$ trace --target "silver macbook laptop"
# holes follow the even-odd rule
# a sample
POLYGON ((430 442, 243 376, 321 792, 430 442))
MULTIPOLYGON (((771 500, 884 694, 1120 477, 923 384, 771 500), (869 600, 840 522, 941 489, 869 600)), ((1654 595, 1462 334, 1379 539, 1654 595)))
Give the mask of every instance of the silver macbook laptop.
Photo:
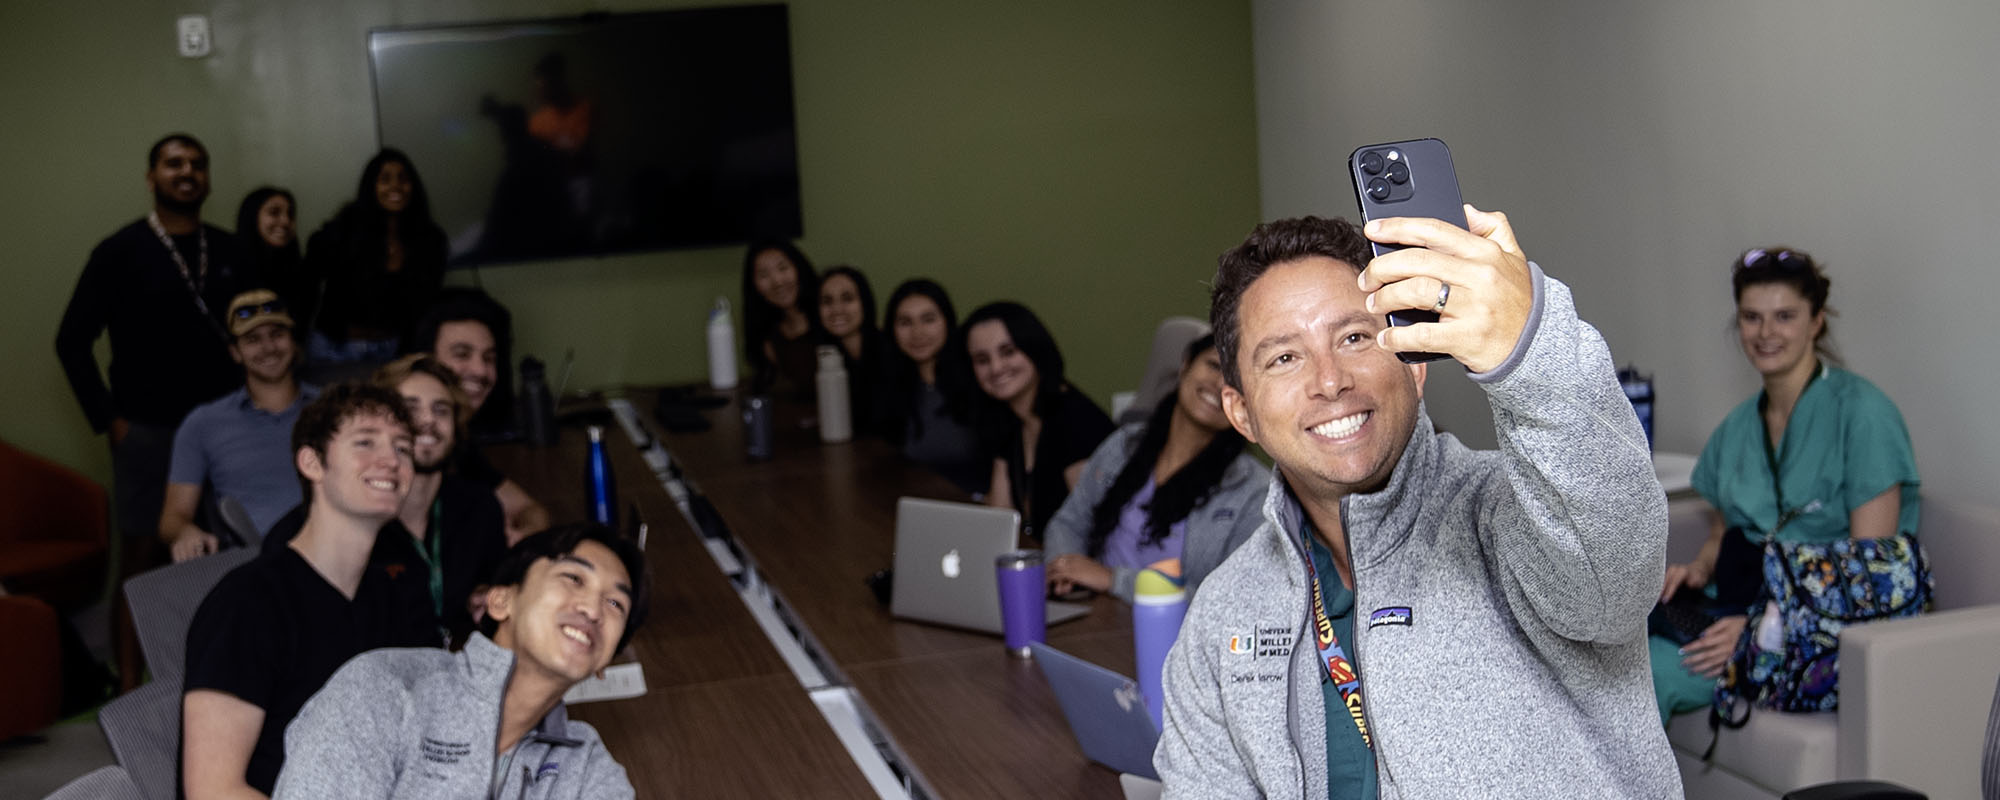
POLYGON ((1034 659, 1055 693, 1081 750, 1090 759, 1120 772, 1158 780, 1151 761, 1160 735, 1136 682, 1103 667, 1082 660, 1043 644, 1032 645, 1034 659))
MULTIPOLYGON (((1003 632, 995 566, 998 556, 1016 549, 1020 515, 1014 510, 982 505, 904 497, 898 505, 891 611, 894 617, 998 634, 1003 632)), ((1047 624, 1053 625, 1088 614, 1087 605, 1050 601, 1047 605, 1047 624)))

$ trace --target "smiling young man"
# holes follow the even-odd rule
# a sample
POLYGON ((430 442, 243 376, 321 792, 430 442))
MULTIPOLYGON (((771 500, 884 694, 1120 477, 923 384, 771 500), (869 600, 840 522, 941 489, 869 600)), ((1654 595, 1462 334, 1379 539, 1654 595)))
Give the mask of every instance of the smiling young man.
POLYGON ((419 322, 409 352, 426 353, 456 374, 469 409, 464 430, 469 437, 456 451, 454 472, 487 487, 500 501, 505 514, 509 543, 549 525, 548 511, 519 484, 506 477, 485 458, 476 441, 479 437, 508 437, 515 433, 512 379, 508 363, 511 340, 511 314, 481 289, 447 288, 419 322))
POLYGON ((492 491, 448 470, 463 439, 465 418, 470 414, 454 373, 427 355, 411 355, 378 369, 373 382, 402 396, 414 422, 414 472, 411 490, 400 508, 394 532, 427 569, 434 608, 453 641, 462 641, 474 628, 473 606, 484 604, 482 588, 490 579, 508 547, 503 507, 492 491))
POLYGON ((188 631, 182 719, 182 783, 187 798, 258 797, 271 791, 284 760, 284 726, 337 669, 355 654, 382 647, 438 646, 441 642, 420 565, 371 559, 378 530, 397 513, 412 481, 411 424, 401 396, 374 386, 345 384, 331 387, 304 409, 294 430, 294 465, 306 489, 309 510, 303 529, 284 547, 266 552, 225 576, 201 603, 188 631))
POLYGON ((242 381, 242 371, 230 359, 231 338, 216 315, 238 291, 240 260, 233 236, 201 221, 200 210, 211 189, 207 148, 189 134, 177 133, 162 137, 149 150, 145 180, 152 199, 151 213, 111 234, 92 251, 65 310, 56 336, 56 350, 70 384, 93 430, 108 434, 114 472, 114 512, 125 544, 121 570, 128 575, 156 564, 160 547, 156 542, 175 431, 189 411, 224 394, 242 381), (112 358, 106 373, 100 371, 94 344, 108 333, 112 358))
POLYGON ((301 488, 290 467, 292 430, 304 406, 318 396, 319 388, 301 383, 296 377, 297 353, 293 320, 275 293, 261 289, 244 292, 231 301, 227 316, 233 358, 243 366, 244 386, 190 412, 175 435, 171 466, 158 528, 176 563, 216 551, 222 540, 195 524, 204 484, 211 486, 215 495, 241 503, 260 534, 302 501, 301 488))
POLYGON ((1308 218, 1265 223, 1219 261, 1211 315, 1224 365, 1224 406, 1235 428, 1264 447, 1276 464, 1261 529, 1204 583, 1167 663, 1165 722, 1155 761, 1169 797, 1522 797, 1661 798, 1681 796, 1678 776, 1651 698, 1644 620, 1657 592, 1666 535, 1665 506, 1641 429, 1615 378, 1602 336, 1577 318, 1570 291, 1525 259, 1505 218, 1467 207, 1470 232, 1434 220, 1394 219, 1370 223, 1367 239, 1411 247, 1371 260, 1368 240, 1345 221, 1308 218), (1400 363, 1398 351, 1442 352, 1459 360, 1489 397, 1502 450, 1476 452, 1434 429, 1421 402, 1426 367, 1400 363), (1440 322, 1385 329, 1383 314, 1408 307, 1439 311, 1440 322))
POLYGON ((379 650, 354 658, 308 703, 285 734, 289 757, 275 796, 309 798, 469 797, 628 798, 635 795, 624 772, 588 724, 569 720, 560 698, 574 685, 605 668, 641 625, 648 609, 648 579, 638 546, 601 526, 578 523, 529 536, 509 551, 488 591, 486 633, 473 636, 458 654, 420 648, 379 650))

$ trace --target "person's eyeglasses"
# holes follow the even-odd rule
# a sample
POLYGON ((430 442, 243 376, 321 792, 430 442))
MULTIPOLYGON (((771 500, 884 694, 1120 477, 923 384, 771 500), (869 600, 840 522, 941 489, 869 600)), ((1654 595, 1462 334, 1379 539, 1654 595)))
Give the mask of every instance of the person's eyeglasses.
POLYGON ((1788 249, 1769 251, 1762 248, 1753 248, 1744 252, 1732 267, 1732 271, 1756 268, 1768 261, 1776 268, 1796 269, 1801 268, 1807 263, 1805 255, 1788 249))
POLYGON ((286 310, 282 301, 272 300, 260 304, 240 306, 232 310, 232 316, 238 320, 246 320, 262 313, 282 313, 286 310))

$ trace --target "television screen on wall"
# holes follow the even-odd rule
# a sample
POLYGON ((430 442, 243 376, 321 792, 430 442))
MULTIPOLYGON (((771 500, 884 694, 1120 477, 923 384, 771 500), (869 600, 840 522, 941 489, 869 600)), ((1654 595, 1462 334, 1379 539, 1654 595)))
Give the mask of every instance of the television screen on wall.
POLYGON ((598 15, 575 18, 371 30, 369 43, 380 144, 406 152, 423 179, 434 217, 448 234, 454 266, 730 244, 766 237, 798 237, 802 232, 787 15, 783 4, 598 15))

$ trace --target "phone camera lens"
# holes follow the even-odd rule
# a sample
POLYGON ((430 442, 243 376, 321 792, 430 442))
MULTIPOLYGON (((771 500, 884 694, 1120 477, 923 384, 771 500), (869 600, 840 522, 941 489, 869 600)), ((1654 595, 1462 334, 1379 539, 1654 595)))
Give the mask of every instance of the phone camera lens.
POLYGON ((1361 155, 1360 164, 1365 174, 1372 175, 1378 175, 1383 172, 1385 165, 1384 157, 1377 151, 1371 151, 1361 155))
POLYGON ((1367 192, 1370 198, 1378 202, 1386 201, 1391 196, 1391 188, 1388 182, 1379 177, 1370 180, 1367 185, 1367 192))
POLYGON ((1399 185, 1407 182, 1409 178, 1409 170, 1406 164, 1400 160, 1389 165, 1387 169, 1387 178, 1392 182, 1399 185))

